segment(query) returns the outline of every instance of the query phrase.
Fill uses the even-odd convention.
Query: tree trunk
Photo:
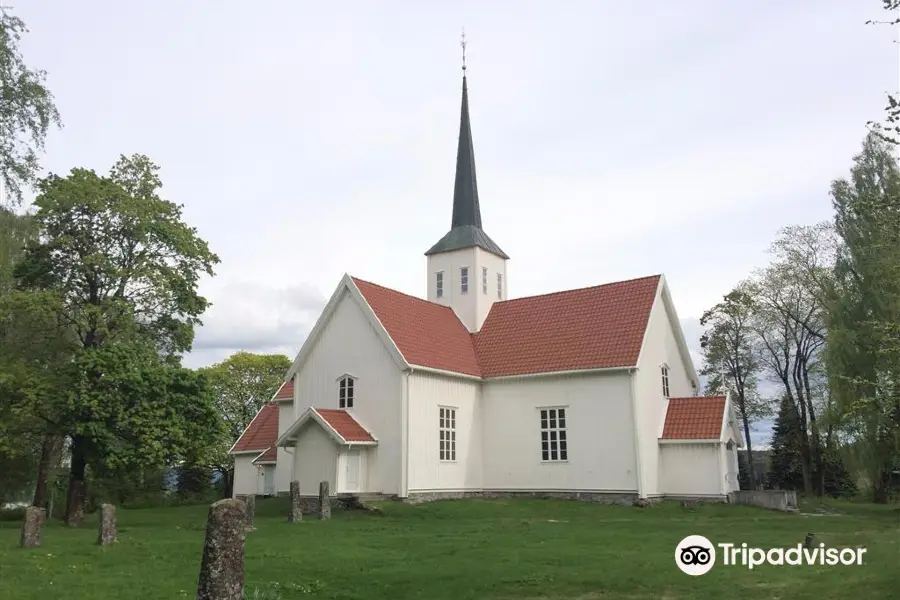
[[[744,434],[746,442],[746,450],[747,462],[748,476],[750,480],[750,490],[756,490],[759,488],[756,477],[755,471],[755,467],[752,452],[752,445],[750,437],[750,432],[749,425],[745,417],[743,421]]]
[[[873,481],[873,502],[879,504],[887,504],[889,500],[889,473],[882,471]]]
[[[812,438],[811,445],[813,465],[813,471],[816,475],[814,486],[814,491],[817,496],[823,496],[825,492],[825,475],[824,454],[822,450],[822,441],[818,426],[815,410],[812,401],[812,397],[806,360],[804,359],[800,364],[802,381],[807,404],[811,434]]]
[[[53,469],[60,443],[60,438],[48,434],[45,435],[42,443],[40,461],[39,461],[36,485],[32,505],[41,508],[49,509],[49,502],[48,483]]]
[[[71,455],[71,463],[65,515],[65,523],[70,526],[77,526],[83,521],[86,496],[86,457],[85,440],[78,435],[72,438]]]
[[[231,498],[233,494],[234,476],[234,469],[232,468],[225,469],[223,474],[224,482],[223,488],[224,492],[224,498]]]
[[[744,392],[742,382],[738,381],[738,407],[742,422],[746,446],[747,466],[748,476],[750,480],[749,485],[749,490],[758,490],[758,486],[752,452],[752,445],[750,435],[749,420],[747,414]]]

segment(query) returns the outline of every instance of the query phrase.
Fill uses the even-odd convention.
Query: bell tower
[[[427,253],[427,300],[451,307],[471,333],[479,331],[493,303],[507,298],[507,262],[509,258],[482,228],[469,109],[465,57],[465,38],[463,33],[463,67],[461,113],[452,211],[451,228]]]

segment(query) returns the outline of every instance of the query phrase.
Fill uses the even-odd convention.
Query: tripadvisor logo
[[[745,543],[740,544],[728,543],[713,544],[709,539],[699,535],[689,535],[676,545],[675,556],[675,563],[681,571],[692,576],[703,575],[710,571],[717,562],[717,547],[720,552],[722,566],[744,566],[750,569],[765,564],[776,566],[797,566],[806,565],[811,566],[862,565],[866,548],[827,548],[821,543],[816,547],[806,548],[801,543],[793,547],[764,549],[749,546]]]

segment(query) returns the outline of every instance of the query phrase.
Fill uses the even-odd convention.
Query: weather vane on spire
[[[462,59],[462,69],[464,73],[466,70],[466,47],[465,32],[463,27],[461,37]]]

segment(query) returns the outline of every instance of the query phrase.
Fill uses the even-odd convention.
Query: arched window
[[[346,375],[340,378],[339,383],[339,408],[344,409],[353,408],[354,404],[355,384],[355,380],[352,376]]]
[[[661,376],[662,390],[664,397],[668,398],[670,397],[669,378],[669,366],[664,363],[661,366]]]

